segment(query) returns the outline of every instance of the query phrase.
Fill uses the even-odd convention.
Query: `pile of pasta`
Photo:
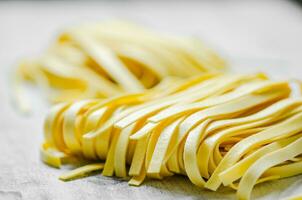
[[[172,76],[183,78],[189,77],[206,72],[213,72],[222,71],[225,67],[225,62],[213,51],[204,45],[199,39],[192,37],[181,37],[156,33],[131,23],[118,21],[112,21],[108,22],[85,24],[72,27],[63,31],[54,43],[39,58],[23,60],[19,65],[17,72],[16,85],[17,97],[18,105],[26,111],[26,106],[24,100],[24,82],[31,82],[37,85],[46,99],[53,103],[91,98],[105,98],[119,95],[126,92],[140,92],[146,89],[154,87],[165,77]]]
[[[59,179],[70,180],[82,176],[93,171],[102,170],[102,176],[130,177],[129,185],[139,185],[147,178],[161,179],[174,174],[179,174],[187,176],[193,184],[215,191],[222,185],[231,187],[237,191],[238,199],[249,199],[254,185],[259,183],[296,175],[302,173],[302,98],[296,97],[291,97],[291,88],[287,81],[274,81],[269,79],[263,74],[252,74],[248,75],[208,73],[177,84],[161,84],[151,90],[141,93],[133,93],[103,100],[94,99],[60,103],[51,109],[45,121],[44,133],[45,140],[41,148],[42,161],[57,168],[65,164],[75,163],[84,165],[62,175]]]

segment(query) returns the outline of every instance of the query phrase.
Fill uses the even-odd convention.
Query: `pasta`
[[[193,184],[216,191],[221,184],[237,190],[238,199],[249,199],[253,187],[257,184],[263,182],[296,175],[302,173],[302,99],[291,97],[291,89],[287,81],[276,81],[270,80],[263,74],[253,74],[247,75],[212,73],[192,78],[183,83],[171,84],[167,81],[164,85],[159,85],[150,90],[139,93],[125,94],[104,100],[94,99],[60,103],[51,109],[45,121],[44,132],[45,140],[41,148],[41,154],[44,162],[58,168],[63,164],[83,160],[89,160],[89,164],[61,176],[61,180],[69,180],[96,170],[102,170],[104,176],[130,177],[129,185],[140,185],[147,178],[161,179],[174,174],[182,174],[187,176]]]
[[[202,42],[195,38],[170,36],[149,31],[131,23],[113,21],[109,22],[84,24],[64,30],[46,52],[42,54],[39,58],[23,60],[19,65],[15,82],[16,100],[21,110],[26,111],[30,109],[24,97],[24,82],[31,82],[37,85],[43,93],[45,98],[54,103],[92,98],[106,98],[116,96],[126,92],[141,92],[145,89],[151,88],[167,77],[174,77],[175,82],[179,79],[189,77],[206,72],[213,72],[222,71],[225,67],[225,62],[210,49],[205,46]]]

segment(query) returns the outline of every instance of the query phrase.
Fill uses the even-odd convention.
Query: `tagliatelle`
[[[301,150],[302,132],[302,99],[290,97],[291,89],[286,81],[275,81],[269,80],[261,74],[246,75],[212,74],[192,79],[187,82],[168,88],[163,92],[162,87],[156,87],[151,90],[138,94],[123,95],[105,100],[83,100],[72,103],[62,103],[53,107],[45,121],[45,141],[41,148],[41,155],[44,162],[55,167],[59,167],[66,162],[76,159],[80,160],[85,159],[97,164],[90,164],[61,176],[62,181],[72,179],[104,167],[102,174],[106,176],[131,177],[129,185],[140,185],[146,177],[159,179],[176,174],[184,174],[197,186],[215,190],[222,184],[237,190],[239,199],[248,199],[255,184],[301,174],[302,154]],[[105,165],[99,164],[103,160]]]
[[[14,85],[16,100],[19,106],[22,111],[28,111],[30,108],[24,93],[24,82],[32,82],[37,85],[47,99],[53,103],[93,98],[106,98],[116,96],[128,92],[140,92],[152,88],[168,77],[179,77],[179,79],[187,78],[207,72],[216,72],[223,71],[226,65],[224,61],[196,38],[190,38],[170,36],[150,31],[136,25],[126,22],[112,21],[108,22],[85,24],[68,28],[62,32],[48,50],[39,57],[35,59],[22,60],[19,65],[16,74]]]
[[[248,199],[250,195],[252,189],[257,179],[268,169],[274,166],[282,163],[292,158],[294,158],[302,153],[302,137],[300,137],[300,138],[284,147],[280,149],[273,152],[269,153],[266,155],[257,160],[245,173],[240,181],[238,189],[238,195],[239,199]]]
[[[60,176],[59,178],[62,180],[66,181],[79,177],[83,176],[87,172],[91,173],[93,171],[99,170],[103,169],[104,164],[89,164],[71,171]]]

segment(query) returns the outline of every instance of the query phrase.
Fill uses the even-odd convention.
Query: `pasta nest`
[[[103,100],[93,99],[61,103],[53,107],[48,114],[45,121],[44,132],[45,139],[41,149],[42,158],[44,162],[55,167],[59,167],[63,164],[80,162],[83,166],[62,175],[59,179],[70,180],[96,170],[102,170],[102,176],[130,177],[129,185],[139,185],[147,178],[161,179],[174,174],[181,174],[187,176],[194,185],[216,191],[222,184],[237,190],[238,199],[249,199],[254,185],[263,182],[301,174],[302,170],[302,99],[291,97],[291,89],[288,81],[276,81],[268,79],[264,74],[241,75],[237,74],[208,73],[176,84],[172,79],[164,81],[150,90],[144,92],[121,95]]]

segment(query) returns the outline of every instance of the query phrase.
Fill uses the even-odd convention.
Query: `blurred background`
[[[283,69],[290,66],[296,68],[301,65],[302,39],[302,9],[300,1],[272,0],[256,1],[223,0],[207,1],[141,1],[106,0],[102,1],[0,1],[0,22],[1,26],[0,37],[0,55],[2,65],[12,65],[14,61],[21,57],[35,56],[44,49],[56,37],[60,30],[69,25],[90,21],[97,21],[109,19],[126,19],[154,29],[181,35],[196,35],[218,51],[228,59],[232,61],[232,66],[240,69],[244,66],[263,67],[270,65]],[[290,75],[295,76],[296,72]]]

